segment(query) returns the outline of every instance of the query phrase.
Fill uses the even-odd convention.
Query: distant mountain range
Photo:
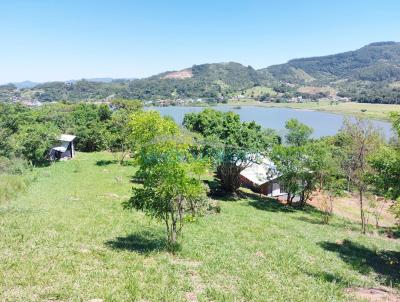
[[[284,64],[270,66],[259,70],[233,62],[196,65],[179,71],[170,71],[142,79],[123,79],[99,78],[75,81],[44,83],[40,84],[27,81],[10,85],[0,86],[0,100],[4,101],[29,98],[41,101],[54,101],[65,100],[70,101],[103,99],[110,96],[148,100],[156,100],[165,99],[172,100],[192,98],[223,100],[230,98],[251,98],[263,101],[286,101],[291,98],[298,97],[314,99],[324,97],[346,97],[359,102],[388,103],[400,103],[400,42],[377,42],[365,46],[357,50],[327,56],[293,59]]]
[[[15,86],[16,88],[21,89],[28,88],[32,88],[41,83],[29,81],[27,80],[28,81],[17,82],[9,83]]]
[[[38,85],[43,84],[43,82],[33,82],[28,80],[26,81],[18,82],[14,82],[8,83],[15,86],[19,89],[29,88],[33,88]],[[120,79],[116,79],[108,77],[104,77],[106,78],[95,78],[83,79],[90,82],[105,83],[109,83],[113,81],[124,80],[132,80],[136,78]],[[80,80],[70,80],[64,81],[67,83],[75,83],[79,81],[84,80],[82,79]]]

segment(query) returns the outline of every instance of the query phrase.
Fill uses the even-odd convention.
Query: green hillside
[[[285,64],[271,66],[265,69],[274,74],[275,78],[283,79],[287,76],[291,75],[296,78],[294,71],[302,71],[309,76],[321,81],[328,81],[341,79],[356,80],[383,81],[395,81],[400,79],[400,43],[392,42],[380,42],[370,44],[357,50],[328,56],[294,59]],[[303,80],[301,75],[296,77],[299,81]]]
[[[39,84],[31,88],[19,88],[14,85],[6,85],[0,86],[0,101],[30,100],[37,100],[42,102],[61,101],[99,100],[114,96],[125,98],[136,98],[144,100],[155,100],[166,99],[171,100],[192,98],[196,99],[200,98],[218,101],[241,94],[246,90],[259,86],[265,86],[269,87],[280,86],[279,91],[286,85],[295,92],[294,85],[298,88],[305,85],[322,86],[330,86],[338,91],[339,96],[348,97],[357,102],[400,104],[400,88],[391,84],[400,81],[400,42],[380,42],[372,43],[357,50],[327,56],[295,59],[291,60],[284,64],[270,66],[259,70],[233,62],[195,65],[180,71],[169,71],[148,78],[129,80],[97,81],[85,80],[69,82],[54,82]],[[300,96],[292,93],[283,97],[286,99]]]
[[[362,236],[358,224],[334,217],[330,225],[321,224],[321,214],[311,208],[296,210],[243,191],[241,200],[221,200],[221,213],[208,215],[185,226],[182,249],[175,256],[165,250],[164,227],[161,222],[151,220],[139,212],[124,211],[120,203],[131,196],[131,178],[137,168],[130,165],[118,166],[108,153],[79,153],[75,160],[57,163],[48,167],[36,169],[37,179],[26,192],[13,201],[0,205],[0,301],[254,301],[354,301],[353,297],[346,294],[346,288],[361,287],[376,287],[384,284],[399,289],[400,279],[398,267],[400,259],[400,242],[381,236]]]

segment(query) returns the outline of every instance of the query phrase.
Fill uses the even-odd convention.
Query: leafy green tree
[[[395,204],[393,205],[392,209],[397,218],[400,219],[400,147],[397,145],[382,145],[378,150],[369,156],[368,160],[373,170],[368,176],[368,179],[371,183],[374,193],[387,199],[395,200]],[[393,128],[400,136],[400,114],[392,112],[391,117],[393,124]]]
[[[280,139],[273,130],[263,130],[260,126],[253,122],[241,122],[238,114],[231,112],[223,112],[207,109],[200,113],[193,113],[185,115],[183,124],[187,129],[196,133],[200,133],[204,138],[203,149],[207,156],[212,158],[217,168],[217,176],[220,180],[222,189],[228,194],[235,193],[240,186],[240,172],[247,168],[251,163],[256,162],[263,153],[274,144],[279,143]]]
[[[286,122],[285,127],[288,132],[285,137],[286,138],[286,142],[290,145],[297,146],[301,146],[305,144],[310,138],[311,135],[313,131],[313,129],[304,124],[300,123],[297,119],[291,119]]]
[[[26,126],[22,127],[20,131],[15,137],[16,147],[16,156],[22,157],[26,159],[33,165],[38,165],[44,163],[50,150],[54,145],[56,141],[59,134],[59,130],[55,126],[51,124],[32,124],[34,125]]]
[[[112,116],[107,125],[107,145],[109,150],[117,157],[120,164],[122,164],[125,159],[131,151],[132,143],[132,136],[131,138],[132,130],[130,122],[130,115],[133,111],[134,113],[133,108],[127,109],[121,107],[114,112]]]
[[[281,175],[280,180],[287,192],[287,203],[291,206],[293,199],[297,196],[301,197],[299,205],[303,206],[314,189],[318,181],[322,182],[324,179],[322,169],[324,162],[326,148],[314,148],[314,145],[309,145],[309,139],[313,129],[295,119],[287,120],[285,127],[288,131],[285,137],[288,145],[282,145],[274,147],[271,157]]]
[[[126,111],[131,113],[142,109],[143,108],[143,104],[142,101],[133,99],[126,99],[116,98],[118,99],[113,99],[111,102],[111,106],[117,110],[122,109]]]
[[[133,189],[133,197],[125,204],[125,208],[132,208],[143,211],[150,216],[164,221],[166,228],[168,243],[171,248],[175,247],[183,226],[185,218],[189,215],[196,215],[206,200],[205,189],[201,177],[207,169],[207,162],[193,157],[190,148],[192,140],[179,132],[179,128],[172,120],[161,117],[159,113],[154,111],[143,111],[132,114],[130,124],[132,128],[131,138],[135,141],[136,157],[140,166],[137,177],[142,180],[143,186]]]
[[[130,138],[133,150],[140,154],[141,149],[146,149],[153,144],[156,143],[155,138],[159,139],[163,137],[163,136],[168,137],[179,133],[179,128],[177,124],[172,120],[161,116],[159,112],[150,110],[148,111],[138,111],[133,113],[130,117],[129,127],[131,128]]]
[[[98,112],[99,120],[102,122],[106,121],[110,119],[112,115],[112,112],[108,105],[104,104],[101,104],[98,109]]]
[[[371,182],[373,186],[373,190],[376,195],[382,196],[388,199],[395,200],[400,197],[400,152],[392,147],[383,145],[368,157],[368,162],[372,167],[371,173],[367,176]]]
[[[392,119],[393,128],[397,133],[400,139],[400,113],[396,112],[392,112],[390,115],[391,121]]]
[[[15,153],[15,147],[13,143],[11,133],[9,129],[1,129],[0,127],[0,158],[1,156],[9,158],[13,156]]]
[[[173,147],[172,144],[168,144],[168,148],[152,148],[143,154],[142,163],[143,163],[138,172],[139,176],[143,181],[143,186],[138,188],[133,188],[133,195],[129,202],[125,203],[125,208],[132,208],[143,211],[150,216],[164,221],[166,228],[168,242],[171,248],[175,247],[186,217],[191,216],[197,213],[197,209],[201,208],[205,204],[206,196],[206,191],[200,177],[205,170],[204,162],[196,160],[189,152],[180,146]]]
[[[107,145],[106,137],[107,139],[106,126],[105,128],[106,123],[100,119],[101,115],[99,112],[99,107],[94,104],[89,104],[83,103],[76,106],[72,112],[72,116],[71,125],[67,131],[74,134],[77,136],[76,141],[76,148],[81,151],[90,152],[104,150]]]

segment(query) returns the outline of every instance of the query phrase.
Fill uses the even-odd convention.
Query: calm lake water
[[[300,110],[285,108],[268,108],[253,106],[243,106],[239,109],[228,105],[211,106],[212,109],[223,111],[232,111],[239,114],[242,121],[254,121],[262,126],[266,128],[271,128],[277,130],[280,134],[284,134],[284,127],[285,123],[288,119],[295,118],[313,128],[314,130],[313,136],[317,138],[323,136],[332,135],[336,134],[343,124],[344,115],[316,111]],[[170,106],[168,107],[148,107],[148,109],[156,110],[165,116],[167,115],[172,117],[177,123],[181,124],[185,114],[195,112],[200,112],[204,110],[204,107],[190,107]],[[391,124],[387,122],[372,120],[375,126],[381,129],[387,138],[392,137]]]

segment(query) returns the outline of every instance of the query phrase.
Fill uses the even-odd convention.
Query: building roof
[[[257,185],[261,185],[265,183],[269,182],[279,177],[280,175],[276,168],[275,164],[268,158],[262,156],[257,163],[253,163],[248,167],[241,172],[240,174],[252,182]]]
[[[59,140],[62,141],[69,142],[73,141],[76,137],[77,136],[66,134],[62,134],[61,136],[60,134]]]

